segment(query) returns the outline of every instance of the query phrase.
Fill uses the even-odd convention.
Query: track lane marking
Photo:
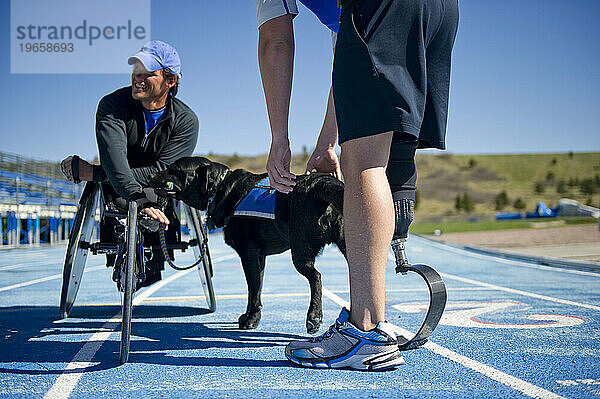
[[[597,277],[600,277],[600,273],[596,272],[590,272],[579,270],[568,269],[549,266],[532,264],[522,261],[500,258],[493,255],[487,255],[473,252],[466,249],[457,248],[451,245],[438,242],[424,238],[416,237],[425,242],[423,245],[431,245],[443,250],[444,250],[479,259],[492,260],[496,262],[508,264],[513,266],[529,268],[533,269],[550,271],[581,275]]]
[[[64,371],[75,370],[82,370],[82,371],[70,373],[64,373],[59,376],[50,389],[44,396],[44,399],[56,399],[68,398],[86,369],[91,365],[91,361],[104,342],[109,339],[111,335],[120,332],[116,330],[121,324],[120,312],[116,314],[100,328],[105,331],[97,332],[91,336],[66,367]],[[192,272],[197,268],[181,271],[166,278],[147,288],[133,299],[133,306],[138,305],[151,295],[169,283]],[[236,257],[238,254],[230,254],[212,260],[213,264]]]
[[[30,262],[25,262],[7,265],[0,266],[0,271],[13,269],[23,267],[34,267],[47,265],[51,266],[53,264],[46,261],[34,261]],[[211,251],[211,255],[215,256],[230,252],[225,249],[216,249],[218,250]],[[40,257],[37,254],[36,257]]]
[[[496,381],[506,386],[533,398],[565,399],[565,398],[552,392],[520,379],[477,361],[469,358],[429,341],[423,345],[423,347],[437,354]],[[349,303],[325,287],[322,287],[323,294],[337,304],[345,307],[349,309],[350,305]],[[407,337],[411,337],[415,334],[396,326],[398,332]]]
[[[3,287],[0,287],[0,292],[6,291],[31,285],[47,281],[58,279],[63,277],[63,273],[57,274],[41,278],[28,281],[7,286]],[[101,266],[96,266],[88,268],[83,272],[97,271],[95,270],[106,269],[106,265],[99,265]]]
[[[21,267],[31,267],[47,265],[52,265],[46,261],[39,261],[37,262],[26,262],[8,265],[2,266],[0,266],[0,271],[13,269]]]
[[[205,299],[205,295],[200,295],[198,296],[182,296],[160,297],[155,297],[151,299],[146,299],[143,303],[158,302],[165,302],[194,301],[198,300]],[[269,297],[273,298],[290,297],[297,297],[308,296],[311,294],[307,292],[305,293],[297,293],[275,294],[262,294],[260,298],[265,298]],[[245,294],[227,294],[225,295],[216,295],[214,299],[219,299],[223,300],[228,299],[247,299],[249,295]]]
[[[150,299],[146,299],[143,303],[151,303],[162,302],[166,303],[171,302],[178,302],[193,301],[205,299],[204,295],[199,295],[197,296],[180,296],[158,297],[154,297]],[[261,298],[301,297],[310,296],[309,291],[304,293],[267,294],[261,294]],[[416,292],[429,293],[428,289],[424,288],[411,288],[409,289],[392,289],[386,290],[386,293],[405,293]],[[448,291],[495,291],[496,289],[484,287],[459,287],[455,288],[448,288]],[[233,299],[246,299],[248,294],[227,294],[225,295],[216,295],[215,298],[220,300]],[[350,292],[347,290],[335,290],[331,292],[338,294],[346,294]],[[121,305],[119,304],[112,304],[95,305],[85,305],[88,306],[108,306]]]
[[[442,277],[474,285],[493,290],[497,290],[544,300],[564,304],[596,310],[600,311],[600,306],[577,302],[548,296],[529,292],[496,285],[466,278],[446,273],[438,272]],[[395,257],[390,251],[388,254],[388,259],[395,265]]]
[[[440,272],[440,275],[445,278],[459,281],[492,289],[506,292],[521,295],[553,302],[600,311],[600,306],[577,302],[533,293],[529,292],[496,285],[478,281],[454,275]]]
[[[142,303],[160,303],[181,302],[202,300],[205,299],[205,295],[199,295],[195,296],[181,296],[159,297],[153,297],[150,299],[145,299]],[[275,298],[284,297],[303,297],[310,296],[309,292],[304,293],[270,294],[263,294],[260,296],[264,298],[271,297]],[[448,291],[456,292],[465,291],[494,291],[497,289],[482,287],[459,287],[455,288],[448,288]],[[216,300],[239,299],[246,299],[248,294],[227,294],[225,295],[215,295]],[[394,289],[386,290],[386,293],[419,292],[426,293],[430,292],[425,288],[416,288],[412,289]],[[78,305],[77,308],[96,307],[121,306],[123,303],[115,302],[110,303]],[[40,307],[32,308],[34,307],[22,307],[14,309],[4,309],[0,308],[0,312],[18,312],[27,310],[40,309]],[[339,294],[348,294],[349,290],[335,290],[331,292]],[[41,307],[51,310],[57,309],[53,306]]]

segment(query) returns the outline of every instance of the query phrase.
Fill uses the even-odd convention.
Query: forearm
[[[139,193],[143,190],[141,184],[137,182],[127,160],[126,154],[119,151],[115,151],[114,147],[103,147],[99,141],[99,152],[101,164],[106,176],[118,195],[124,198],[128,198],[135,193]]]
[[[100,160],[103,169],[111,184],[117,193],[124,198],[128,198],[132,195],[142,191],[141,185],[136,181],[128,163],[126,143],[124,135],[117,131],[108,128],[105,123],[97,122],[97,134],[96,134]]]
[[[316,146],[332,148],[336,146],[338,141],[338,133],[334,102],[332,89],[330,88],[328,100],[326,113],[322,127],[319,136]]]
[[[166,168],[160,168],[157,163],[156,165],[150,165],[152,166],[134,168],[130,168],[133,178],[142,187],[150,187],[150,180],[152,176],[161,170]],[[102,165],[94,165],[93,170],[93,181],[102,182],[106,181],[111,182],[107,175]],[[117,181],[116,185],[123,185],[122,183]],[[124,192],[121,188],[119,191]]]
[[[287,15],[276,18],[265,23],[259,29],[258,57],[260,70],[269,118],[273,143],[288,139],[288,121],[293,71],[294,43],[292,21],[293,15]]]

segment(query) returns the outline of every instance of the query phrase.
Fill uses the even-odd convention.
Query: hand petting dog
[[[289,141],[279,142],[273,141],[271,145],[266,167],[267,173],[270,180],[271,186],[280,192],[287,194],[291,192],[295,184],[295,180],[296,176],[290,172],[291,152],[289,145]]]
[[[306,173],[311,173],[314,169],[318,172],[330,174],[340,180],[342,180],[342,175],[338,158],[333,146],[328,146],[324,148],[316,147],[307,163],[306,169]]]

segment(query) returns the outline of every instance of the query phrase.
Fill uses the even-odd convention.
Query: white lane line
[[[144,301],[145,303],[154,302],[168,302],[191,301],[196,301],[205,299],[205,296],[201,295],[195,296],[183,296],[155,297]],[[261,294],[261,298],[301,297],[310,296],[310,292],[299,292],[297,293],[267,294]],[[497,289],[482,287],[459,287],[455,288],[448,288],[448,291],[494,291]],[[236,299],[246,299],[248,294],[225,294],[223,295],[216,295],[215,299],[219,300]],[[415,288],[413,289],[395,289],[386,290],[386,293],[409,292],[430,292],[425,288]],[[338,294],[348,294],[350,290],[335,290],[331,292]],[[119,304],[109,303],[95,306],[114,306]]]
[[[447,358],[470,369],[533,398],[565,399],[564,397],[508,374],[489,366],[459,354],[455,352],[428,341],[423,347],[437,354]],[[323,286],[322,290],[323,294],[337,304],[345,307],[349,309],[350,307],[349,303]],[[414,336],[414,334],[397,326],[399,332],[407,337]]]
[[[600,310],[600,306],[588,304],[542,295],[529,292],[496,285],[482,282],[458,276],[446,273],[438,272],[442,277],[455,280],[493,290],[498,290],[521,295],[554,302],[564,304],[586,308],[594,310]],[[388,255],[388,259],[395,263],[395,257],[390,252]]]
[[[41,278],[28,281],[7,286],[3,287],[0,287],[0,292],[7,291],[13,289],[27,286],[47,281],[58,279],[63,277],[63,273],[57,274]],[[106,266],[103,265],[99,266],[91,267],[84,270],[84,272],[97,271],[95,270],[106,269]]]
[[[482,282],[462,277],[440,272],[441,276],[447,279],[451,279],[496,290],[512,293],[558,303],[580,307],[596,310],[600,311],[600,306],[577,302],[533,293],[529,292],[496,285]]]
[[[27,262],[12,264],[10,265],[0,266],[0,271],[7,270],[24,267],[27,268],[35,266],[53,265],[47,261],[33,261],[31,262]],[[211,251],[211,255],[214,256],[222,254],[232,252],[225,249],[216,249],[218,250]]]
[[[29,268],[27,267],[46,265],[51,265],[53,264],[46,262],[48,261],[43,261],[39,262],[26,262],[8,265],[6,266],[0,266],[0,271],[4,270],[8,270],[22,267]]]
[[[205,295],[196,295],[194,296],[171,296],[163,297],[155,296],[145,299],[142,303],[169,303],[195,301],[201,301],[205,299]],[[296,293],[270,294],[262,294],[261,298],[303,297],[310,296],[310,292]],[[496,291],[496,289],[481,287],[460,287],[456,288],[448,288],[448,291]],[[247,294],[224,294],[215,296],[215,300],[243,299],[247,299]],[[428,289],[422,288],[424,289],[408,289],[386,290],[386,293],[407,292],[421,292],[425,293],[429,292]],[[118,306],[122,303],[112,302],[114,303],[108,303],[88,305],[80,305],[80,307],[97,307]],[[348,294],[349,290],[335,290],[331,292],[338,294]],[[0,312],[7,311],[0,309]],[[8,311],[14,311],[12,308]],[[23,309],[19,309],[21,312]]]
[[[435,353],[475,371],[480,373],[496,381],[533,398],[565,398],[557,394],[508,374],[494,368],[462,355],[429,341],[423,345],[425,348]],[[403,333],[409,332],[400,328]]]
[[[119,312],[101,327],[102,330],[92,335],[70,362],[65,369],[65,372],[71,370],[81,370],[80,372],[68,373],[64,373],[59,376],[50,389],[44,396],[44,399],[56,399],[68,398],[71,394],[86,368],[90,367],[91,361],[104,342],[109,339],[111,335],[117,333],[116,329],[121,325],[121,318]],[[154,284],[146,289],[134,298],[133,303],[136,306],[161,288],[175,280],[194,271],[197,268],[192,268],[172,275],[165,279]],[[213,264],[219,262],[237,257],[237,254],[231,254],[211,260]]]
[[[201,295],[197,296],[181,296],[159,297],[154,297],[151,299],[147,299],[144,301],[145,303],[154,302],[167,302],[190,301],[195,301],[205,299],[205,295]],[[303,293],[294,293],[272,294],[261,294],[261,298],[270,298],[293,297],[300,297],[309,296],[310,294],[308,291]],[[234,299],[247,299],[248,295],[246,294],[227,294],[223,295],[216,295],[215,299],[219,300]]]
[[[492,290],[494,289],[483,287],[447,287],[447,291],[485,291]],[[386,289],[386,293],[392,293],[413,292],[429,292],[428,288],[408,288],[406,289]],[[349,290],[335,290],[331,292],[338,293],[349,293]]]
[[[501,258],[495,256],[476,253],[465,249],[457,248],[453,246],[436,242],[421,238],[421,240],[425,242],[423,246],[431,245],[446,251],[457,253],[462,255],[480,259],[492,260],[499,263],[503,263],[515,266],[541,270],[558,272],[581,275],[597,277],[600,277],[600,273],[596,272],[590,272],[578,270],[554,267],[550,266],[540,265],[533,264],[521,261]]]

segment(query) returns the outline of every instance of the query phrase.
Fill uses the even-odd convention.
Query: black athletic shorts
[[[458,0],[351,0],[342,8],[341,25],[338,33],[333,70],[333,87],[340,142],[390,131],[407,133],[419,139],[419,148],[434,148],[445,149],[445,136],[447,116],[451,58],[451,52],[458,25]]]

